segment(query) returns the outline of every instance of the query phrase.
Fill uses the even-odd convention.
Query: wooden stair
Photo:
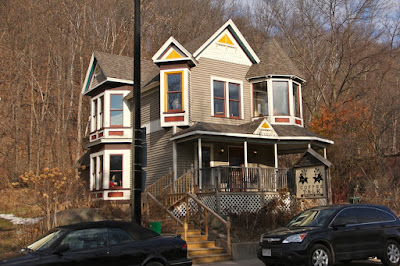
[[[202,235],[200,230],[196,229],[189,229],[187,232],[187,240],[186,240],[188,247],[188,258],[192,259],[193,264],[209,263],[230,260],[231,258],[229,254],[225,253],[223,247],[215,247],[215,241],[208,241],[208,240],[206,235]],[[177,233],[182,235],[183,238],[184,232],[182,231],[178,231]]]

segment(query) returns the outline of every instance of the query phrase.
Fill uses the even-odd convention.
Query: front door
[[[244,149],[240,147],[229,147],[229,152],[230,180],[232,191],[242,191],[245,189],[244,184],[244,178],[242,168],[244,164]]]

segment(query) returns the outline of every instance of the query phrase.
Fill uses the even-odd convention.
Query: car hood
[[[13,252],[15,253],[10,253],[2,254],[0,257],[0,265],[6,264],[4,265],[26,265],[33,261],[33,260],[37,260],[37,256],[33,254],[29,253],[28,254],[21,252]]]
[[[304,233],[317,230],[320,229],[317,227],[281,227],[263,234],[264,237],[283,237],[296,234]]]

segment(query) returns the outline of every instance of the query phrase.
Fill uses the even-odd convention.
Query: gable
[[[189,52],[176,40],[172,37],[170,37],[164,44],[156,53],[152,58],[153,62],[157,64],[167,63],[174,62],[180,62],[185,61],[189,62],[193,66],[197,64],[197,62],[193,57],[190,52]]]
[[[219,29],[199,48],[193,54],[197,61],[198,60],[203,57],[206,58],[250,66],[259,63],[260,61],[257,55],[252,49],[238,29],[235,25],[232,20],[229,20]]]

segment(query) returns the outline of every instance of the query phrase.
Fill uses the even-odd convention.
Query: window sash
[[[272,89],[273,91],[273,101],[274,115],[277,116],[281,115],[284,116],[288,116],[290,115],[289,104],[289,83],[286,81],[273,81]]]
[[[269,115],[268,98],[268,92],[267,81],[262,81],[264,82],[253,83],[253,113],[254,117],[260,117],[267,116]]]
[[[123,155],[110,155],[110,187],[120,187],[122,186],[123,176]]]
[[[213,107],[214,105],[213,114],[216,117],[227,117],[236,119],[241,117],[241,84],[233,82],[217,80],[217,79],[213,81]]]
[[[300,105],[300,86],[297,84],[293,82],[292,84],[293,88],[293,97],[294,113],[295,117],[301,118]]]
[[[166,73],[166,88],[167,96],[166,94],[167,102],[167,112],[172,112],[183,111],[183,102],[182,98],[183,78],[182,72],[174,73]]]
[[[213,83],[214,106],[214,116],[223,117],[225,117],[225,97],[226,99],[225,90],[225,82],[214,80]],[[222,88],[221,86],[222,84]]]
[[[123,124],[123,95],[121,94],[111,94],[110,97],[110,126],[122,126]],[[116,100],[120,100],[120,103],[119,101],[117,102]]]

